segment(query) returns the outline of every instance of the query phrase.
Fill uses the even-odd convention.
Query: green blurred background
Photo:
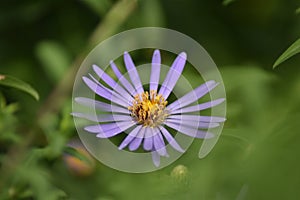
[[[0,118],[0,199],[95,199],[99,200],[146,199],[226,199],[300,199],[300,130],[299,126],[300,112],[300,56],[293,57],[274,69],[272,67],[275,61],[300,35],[300,14],[296,11],[300,6],[300,2],[296,0],[205,0],[75,0],[60,1],[56,0],[32,1],[4,0],[0,2],[0,74],[8,74],[27,82],[38,91],[40,98],[37,102],[30,96],[12,88],[0,86],[1,99]],[[197,158],[200,142],[196,140],[191,147],[181,158],[171,165],[161,170],[146,174],[127,174],[109,168],[87,156],[75,140],[77,136],[70,113],[71,109],[71,93],[74,76],[82,60],[95,45],[108,37],[124,30],[146,26],[158,26],[173,29],[188,35],[197,41],[207,50],[218,66],[223,77],[227,94],[227,119],[222,136],[213,150],[207,157],[201,160]],[[65,147],[71,141],[77,152]],[[149,59],[148,55],[140,60]]]

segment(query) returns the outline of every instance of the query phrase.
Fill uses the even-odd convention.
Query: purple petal
[[[140,125],[138,126],[131,131],[123,141],[118,148],[120,150],[124,149],[136,136],[140,131],[140,129],[143,127]]]
[[[154,130],[154,134],[153,138],[154,148],[157,153],[161,156],[168,156],[165,146],[165,144],[163,138],[162,139],[161,134],[158,128],[155,128]]]
[[[172,111],[173,110],[179,109],[196,101],[200,98],[206,94],[218,85],[219,84],[214,81],[209,81],[201,85],[192,91],[188,93],[168,106],[167,109]]]
[[[138,94],[142,94],[144,92],[139,75],[133,62],[131,56],[127,53],[129,52],[125,52],[124,55],[124,59],[125,65],[129,74],[129,76],[135,88],[138,93]]]
[[[126,108],[129,106],[129,103],[125,103],[127,102],[125,101],[123,97],[123,99],[117,96],[108,89],[103,86],[103,87],[100,85],[94,82],[88,78],[87,77],[83,77],[83,80],[90,89],[100,96],[108,100],[113,102]]]
[[[151,128],[147,128],[145,131],[145,136],[143,144],[143,148],[148,151],[150,151],[153,147],[153,129]]]
[[[93,65],[93,68],[95,72],[103,81],[117,92],[128,100],[131,101],[133,100],[132,96],[114,80],[108,75],[99,67],[97,65]]]
[[[160,77],[160,71],[161,59],[160,52],[159,50],[155,50],[153,54],[152,60],[152,64],[150,80],[150,91],[155,90],[153,91],[157,91],[158,86]]]
[[[145,128],[146,129],[148,128],[143,127],[138,133],[136,137],[131,141],[129,145],[129,149],[130,151],[134,151],[138,149],[141,144],[144,137],[145,132]]]
[[[104,114],[98,115],[94,114],[78,113],[71,113],[73,116],[90,120],[90,121],[99,122],[104,122],[121,121],[128,121],[132,120],[132,117],[128,115],[110,114]]]
[[[107,138],[112,137],[118,134],[123,132],[128,129],[134,125],[135,125],[135,123],[131,121],[124,121],[120,122],[117,122],[117,127],[116,127],[112,129],[108,129],[113,127],[108,125],[109,124],[104,124],[101,126],[103,131],[97,134],[97,137],[102,138]]]
[[[213,136],[213,134],[206,131],[203,131],[191,128],[178,124],[169,122],[165,122],[164,124],[175,130],[176,130],[182,133],[191,137],[200,138],[212,138]]]
[[[175,86],[182,72],[186,62],[186,57],[187,57],[186,53],[183,52],[179,54],[173,63],[159,91],[159,95],[160,93],[166,100]]]
[[[121,122],[110,123],[104,124],[100,124],[88,126],[87,125],[84,129],[89,132],[94,133],[98,133],[97,136],[97,137],[104,138],[108,138],[116,135],[126,130],[135,124],[134,122],[130,121],[123,121]]]
[[[207,102],[193,106],[191,106],[180,109],[170,111],[170,114],[178,114],[182,113],[195,112],[207,109],[218,105],[225,101],[225,98],[219,98],[221,99],[212,100],[214,101]]]
[[[129,110],[122,107],[121,107],[114,105],[109,104],[92,99],[83,97],[78,97],[74,99],[76,100],[75,101],[80,104],[88,107],[97,109],[103,111],[109,112],[118,113],[130,114]]]
[[[205,122],[195,121],[180,119],[168,119],[164,121],[169,122],[180,124],[184,124],[184,126],[188,126],[189,127],[199,129],[197,128],[203,129],[214,128],[219,126],[221,124],[217,123],[209,123]]]
[[[162,148],[162,155],[168,157],[169,157],[169,156],[166,149],[166,144],[165,143],[162,135],[160,129],[156,128],[158,132],[158,134],[157,134],[159,137],[164,146]]]
[[[113,70],[116,76],[121,83],[128,92],[133,96],[135,96],[137,93],[133,86],[131,84],[125,77],[126,76],[123,76],[113,61],[110,62],[111,67]]]
[[[198,121],[202,122],[217,123],[224,122],[226,119],[224,117],[208,116],[192,115],[171,115],[167,117],[170,119],[181,119],[191,121]]]
[[[93,67],[93,69],[95,72],[99,77],[100,78],[108,85],[112,87],[112,88],[116,86],[114,85],[118,84],[107,74],[99,67],[96,65],[91,66]]]
[[[160,157],[158,153],[154,150],[151,152],[153,162],[156,167],[159,167],[160,163]]]
[[[133,99],[132,96],[129,95],[129,96],[127,99],[126,96],[123,96],[108,88],[103,85],[94,77],[90,74],[89,75],[92,79],[98,86],[102,88],[110,94],[111,94],[112,97],[110,98],[117,98],[117,99],[122,101],[126,103],[127,105],[128,103],[129,102],[131,103]],[[118,90],[120,87],[121,86],[117,86]],[[126,91],[125,92],[128,94]],[[116,89],[115,87],[114,89]]]
[[[172,147],[178,151],[183,153],[184,151],[180,146],[169,132],[169,131],[164,128],[163,126],[159,126],[160,129],[162,133],[168,142]]]

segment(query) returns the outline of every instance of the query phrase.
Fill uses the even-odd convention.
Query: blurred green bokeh
[[[299,126],[300,112],[300,56],[295,56],[286,61],[273,70],[272,66],[278,57],[295,41],[300,37],[300,29],[299,0],[235,0],[231,1],[173,0],[93,0],[61,1],[55,0],[33,1],[4,0],[0,2],[0,74],[8,74],[27,82],[38,91],[40,98],[38,102],[26,94],[11,88],[0,86],[0,199],[95,199],[99,200],[130,199],[221,199],[300,199],[300,130]],[[170,28],[188,35],[200,43],[209,53],[216,63],[223,77],[227,94],[227,119],[222,136],[211,153],[200,161],[197,156],[201,141],[195,141],[191,147],[181,158],[171,165],[161,170],[146,174],[128,174],[111,169],[96,161],[90,162],[90,158],[80,160],[80,151],[70,153],[71,159],[66,158],[66,144],[77,136],[71,116],[71,92],[74,76],[82,60],[97,43],[108,37],[124,30],[146,26],[156,26]],[[140,54],[140,60],[149,59],[149,55]],[[74,171],[73,165],[80,165],[80,171]]]

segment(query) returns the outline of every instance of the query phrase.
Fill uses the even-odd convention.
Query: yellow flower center
[[[144,126],[154,127],[161,124],[168,115],[167,111],[165,109],[167,102],[162,96],[163,95],[157,95],[157,92],[151,89],[150,94],[147,91],[141,94],[135,96],[133,102],[132,106],[128,107],[129,111],[131,111],[131,115],[136,122],[143,125]]]

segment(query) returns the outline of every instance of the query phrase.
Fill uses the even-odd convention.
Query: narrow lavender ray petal
[[[143,144],[143,148],[148,151],[150,151],[153,147],[153,129],[151,128],[147,128],[145,131],[145,135]]]
[[[173,110],[169,111],[170,114],[177,114],[184,113],[195,112],[207,109],[218,105],[225,101],[225,98],[219,98],[221,99],[212,100],[214,101],[207,102],[192,106],[186,107],[181,109]]]
[[[200,121],[205,122],[220,122],[218,123],[226,121],[226,118],[222,117],[214,116],[200,116]]]
[[[106,87],[102,84],[94,77],[90,74],[89,75],[96,84],[100,87],[106,91],[110,94],[111,94],[111,99],[116,99],[122,101],[126,104],[129,104],[127,103],[132,102],[133,98],[131,96],[127,98],[126,97],[121,95],[118,93],[115,92],[117,91],[114,91]]]
[[[158,127],[157,129],[158,133],[157,134],[159,137],[164,146],[162,147],[164,148],[162,148],[164,152],[164,156],[169,157],[169,155],[167,151],[165,142],[161,133],[160,129]]]
[[[114,105],[109,104],[92,99],[83,97],[76,97],[74,101],[80,104],[88,107],[97,109],[101,111],[111,112],[116,113],[130,114],[129,110],[122,107],[121,107]]]
[[[175,86],[184,68],[186,61],[187,56],[186,53],[183,52],[179,54],[172,65],[163,83],[159,91],[159,95],[160,93],[166,100],[170,94]]]
[[[169,131],[162,126],[159,126],[160,129],[163,135],[171,146],[176,150],[182,153],[184,152],[184,151],[180,146],[175,139],[169,132]]]
[[[220,125],[219,123],[215,123],[211,122],[212,123],[204,122],[196,121],[180,119],[167,119],[164,121],[178,124],[182,124],[181,125],[197,129],[205,129],[218,127]]]
[[[133,96],[135,96],[137,93],[135,89],[131,84],[125,77],[125,76],[122,75],[118,68],[112,60],[110,63],[110,65],[114,72],[116,76],[120,82],[129,93]]]
[[[120,150],[124,149],[136,136],[139,132],[142,127],[140,124],[139,126],[135,127],[127,136],[122,142],[118,148]]]
[[[209,132],[196,129],[191,128],[177,124],[169,122],[165,122],[164,124],[171,128],[191,137],[198,138],[212,138],[214,136],[213,134]]]
[[[104,98],[117,104],[126,108],[130,105],[129,104],[124,102],[124,99],[122,100],[113,96],[108,90],[106,90],[100,86],[99,85],[88,78],[87,77],[83,77],[83,79],[87,86],[98,95]]]
[[[86,77],[82,77],[83,80],[88,87],[94,92],[100,96],[102,96],[102,97],[107,99],[110,100],[111,96],[111,94],[102,88],[93,81]]]
[[[151,73],[150,78],[150,91],[152,90],[157,91],[160,77],[161,58],[160,52],[159,50],[155,50],[153,54],[152,61]]]
[[[161,156],[168,156],[165,146],[165,144],[163,140],[162,141],[159,135],[160,134],[161,134],[159,130],[160,129],[155,128],[157,129],[155,130],[154,131],[153,139],[154,147],[157,153]]]
[[[86,119],[95,122],[104,122],[121,121],[128,121],[132,120],[132,117],[128,115],[112,114],[103,114],[99,115],[83,113],[71,113],[73,116]]]
[[[97,137],[104,138],[108,138],[116,135],[124,131],[134,125],[135,123],[131,121],[120,121],[122,122],[117,122],[104,124],[100,124],[87,126],[83,129],[85,130],[92,133],[98,133]]]
[[[130,121],[126,121],[124,122],[116,122],[104,124],[99,124],[86,126],[84,129],[89,132],[94,133],[99,133],[103,134],[107,131],[113,130],[114,129],[118,129],[116,128],[120,129],[124,127],[126,127],[132,124],[132,122]]]
[[[93,65],[93,69],[98,76],[108,85],[117,92],[121,95],[125,97],[127,99],[131,101],[133,100],[132,96],[123,88],[114,80],[99,67],[97,65]]]
[[[112,87],[112,88],[116,86],[117,84],[106,72],[96,65],[94,65],[92,66],[94,71],[98,76],[100,78],[108,85]]]
[[[178,119],[182,120],[181,119],[189,121],[198,121],[202,122],[217,123],[224,122],[226,119],[223,117],[211,116],[192,115],[171,115],[167,117],[170,119]]]
[[[219,84],[214,81],[209,81],[199,86],[195,89],[188,93],[171,104],[167,107],[170,110],[174,110],[179,109],[192,103],[196,101],[208,93]]]
[[[159,167],[160,163],[160,157],[158,153],[154,150],[153,149],[151,153],[153,162],[156,167]]]
[[[84,130],[85,130],[91,133],[102,133],[105,131],[102,129],[102,125],[98,124],[96,125],[90,125],[85,127]],[[111,123],[106,125],[109,125],[109,129],[107,130],[112,130],[118,128],[119,126],[115,123]]]
[[[128,129],[134,125],[135,125],[135,123],[131,121],[123,121],[119,122],[116,122],[117,126],[116,128],[112,129],[111,128],[109,125],[110,124],[102,124],[102,126],[103,132],[98,133],[97,136],[97,137],[102,138],[107,138],[112,137]]]
[[[125,52],[124,55],[124,59],[125,65],[129,74],[129,76],[135,88],[138,93],[138,94],[142,94],[144,91],[143,87],[141,83],[140,77],[134,64],[131,57],[128,52]]]
[[[96,136],[96,137],[101,138],[109,138],[117,135],[128,129],[132,126],[134,125],[132,124],[133,125],[129,125],[125,128],[119,129],[121,128],[117,128],[109,130],[110,133],[98,133]]]
[[[147,128],[143,127],[142,128],[134,139],[130,142],[129,146],[129,150],[132,151],[133,151],[137,150],[140,146],[144,137],[145,131],[145,129]]]
[[[122,76],[123,76],[118,68],[115,63],[111,60],[110,63],[110,65],[114,73],[118,79]]]

